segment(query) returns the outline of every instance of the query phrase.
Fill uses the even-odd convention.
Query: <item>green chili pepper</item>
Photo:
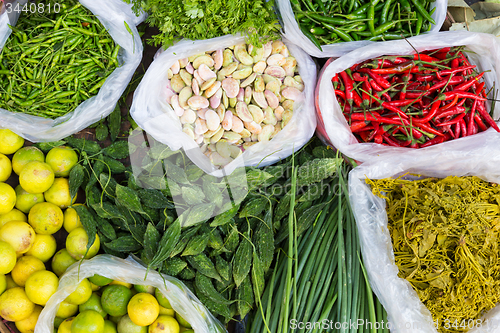
[[[426,19],[433,24],[436,24],[434,20],[431,16],[427,11],[422,3],[417,0],[410,0],[414,6],[417,11]]]
[[[368,23],[367,21],[368,27],[373,36],[375,36],[374,20],[375,16],[375,9],[373,4],[371,4],[368,9],[367,13]]]
[[[302,27],[300,27],[301,30],[304,35],[317,47],[321,52],[322,50],[321,46],[319,42],[313,34],[312,34],[307,30]]]

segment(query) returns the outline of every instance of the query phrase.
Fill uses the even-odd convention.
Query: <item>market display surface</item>
[[[443,20],[444,1],[397,0],[351,1],[248,1],[108,0],[106,16],[88,0],[56,2],[57,0],[0,3],[0,42],[0,312],[2,333],[56,333],[389,332],[498,332],[496,308],[500,295],[498,284],[498,224],[500,203],[494,169],[500,137],[496,101],[500,56],[487,50],[500,48],[495,38],[477,33],[437,33]],[[360,164],[352,150],[332,147],[336,134],[350,137],[348,144],[370,150],[397,148],[398,154],[367,154]],[[151,69],[170,61],[162,70],[162,86],[148,90],[143,78],[151,79]],[[289,16],[316,50],[287,36]],[[430,38],[445,39],[444,47],[421,47]],[[410,52],[395,53],[390,45],[409,44]],[[339,112],[330,113],[321,102],[328,98]],[[325,97],[319,83],[327,79],[331,96]],[[334,73],[327,71],[338,63],[353,62]],[[174,130],[159,134],[166,118]],[[474,45],[472,38],[490,41],[491,45]],[[372,55],[354,63],[362,49]],[[332,134],[329,122],[345,124]],[[37,133],[25,124],[48,126]],[[148,106],[133,102],[147,94]],[[151,106],[159,116],[147,119]],[[146,122],[154,134],[139,127]],[[170,144],[187,140],[194,145]],[[385,51],[372,56],[376,46]],[[176,135],[175,140],[164,140],[163,136]]]

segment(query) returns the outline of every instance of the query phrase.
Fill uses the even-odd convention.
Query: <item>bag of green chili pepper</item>
[[[363,164],[349,173],[349,196],[358,229],[364,262],[372,288],[387,311],[392,333],[411,332],[441,333],[462,332],[498,332],[500,316],[498,301],[500,284],[498,280],[498,223],[500,216],[498,201],[500,178],[498,167],[500,160],[500,136],[495,130],[480,134],[482,139],[469,144],[465,152],[415,150],[408,154],[400,154],[397,159],[385,158]]]
[[[309,55],[317,57],[336,57],[376,41],[400,39],[418,35],[428,32],[434,33],[439,31],[445,19],[447,10],[447,0],[363,0],[359,1],[349,0],[332,1],[328,0],[277,0],[276,2],[284,32],[284,36],[295,44],[300,45]]]
[[[77,1],[48,0],[31,2],[24,5],[17,2],[5,5],[5,10],[0,16],[0,117],[0,127],[10,129],[32,142],[59,140],[83,129],[103,118],[113,111],[118,100],[127,86],[142,58],[143,47],[136,26],[145,19],[145,14],[138,17],[131,11],[131,6],[120,0],[112,0],[101,2],[87,0]]]

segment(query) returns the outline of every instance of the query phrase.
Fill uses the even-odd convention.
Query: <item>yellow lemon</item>
[[[60,250],[56,253],[52,259],[52,263],[51,267],[53,272],[60,277],[67,269],[70,266],[76,262],[78,261],[72,257],[65,248]]]
[[[57,333],[72,333],[71,331],[71,327],[75,317],[72,317],[65,319],[59,326]]]
[[[16,284],[11,275],[12,274],[7,274],[6,277],[6,289],[10,289],[13,288],[18,287],[20,286]]]
[[[160,315],[149,327],[148,333],[179,333],[180,329],[179,323],[171,316],[164,315]]]
[[[11,289],[6,290],[0,297],[0,316],[9,321],[19,321],[28,318],[31,314],[35,308],[35,304],[29,300],[23,288],[19,287],[16,287]]]
[[[64,229],[69,233],[75,229],[82,226],[79,216],[74,208],[70,207],[68,207],[64,212],[64,216],[63,225]]]
[[[136,324],[130,319],[129,315],[125,315],[120,318],[120,319],[117,325],[117,332],[120,333],[147,333],[149,329],[145,326],[141,326]]]
[[[35,257],[39,259],[44,263],[48,261],[55,254],[57,247],[56,239],[51,235],[36,234],[35,241],[33,245],[30,250],[26,252],[26,255],[30,255]]]
[[[32,161],[25,165],[21,171],[19,177],[19,182],[23,189],[30,193],[36,194],[46,192],[52,185],[55,177],[52,168],[46,163],[41,162],[37,161]]]
[[[16,257],[16,252],[12,246],[12,245],[4,241],[0,241],[0,274],[6,274],[12,271],[16,264],[17,256]]]
[[[62,301],[59,305],[58,309],[56,313],[56,317],[57,317],[65,319],[70,317],[74,315],[78,312],[78,305],[69,303],[64,301]]]
[[[20,221],[10,221],[0,228],[0,239],[8,243],[13,247],[17,254],[22,254],[27,252],[32,246],[35,240],[35,232],[31,226],[28,223]]]
[[[4,154],[0,154],[0,182],[5,182],[10,176],[12,172],[12,165],[10,159],[6,156]]]
[[[128,314],[133,323],[140,326],[147,326],[152,324],[157,318],[159,314],[159,306],[158,302],[154,296],[148,293],[138,293],[132,297],[127,306]]]
[[[27,280],[25,286],[25,291],[28,297],[33,303],[44,306],[50,298],[57,290],[59,283],[59,279],[53,272],[45,270],[34,272]]]
[[[46,158],[46,162],[51,166],[55,173],[56,177],[68,177],[73,166],[75,166],[78,162],[78,156],[76,152],[72,148],[64,146],[60,146],[52,149],[48,152]]]
[[[116,280],[114,280],[108,284],[113,285],[121,285],[126,287],[130,289],[133,285],[130,283],[129,283],[122,281]]]
[[[17,209],[12,209],[11,211],[5,214],[0,214],[0,228],[6,223],[12,221],[19,221],[28,222],[28,220],[25,214]]]
[[[33,146],[28,147],[24,147],[20,149],[13,155],[12,160],[12,169],[18,176],[26,164],[33,161],[45,162],[45,156],[41,150]]]
[[[69,254],[74,258],[78,260],[85,258],[86,259],[90,259],[98,253],[100,246],[100,242],[99,237],[97,234],[94,242],[87,253],[87,249],[88,237],[83,227],[79,227],[70,232],[66,240],[66,248]]]
[[[91,282],[91,287],[93,292],[96,291],[100,289],[100,286],[96,285],[95,284]]]
[[[7,288],[7,279],[6,275],[2,274],[0,274],[0,296]]]
[[[24,287],[27,280],[32,274],[38,271],[46,270],[44,263],[40,260],[32,256],[24,256],[19,259],[11,272],[11,276],[16,284],[22,287]]]
[[[92,293],[91,285],[88,279],[83,279],[78,285],[75,291],[68,295],[65,301],[69,303],[79,305],[84,303],[91,297]]]
[[[37,204],[33,206],[29,212],[28,219],[29,224],[31,225],[37,234],[53,234],[62,228],[63,222],[63,213],[61,209],[53,203],[47,202],[43,202]]]
[[[0,129],[0,153],[7,155],[12,154],[14,153],[24,145],[24,139],[15,133],[8,129]]]
[[[5,183],[1,182],[0,183],[0,214],[5,214],[11,211],[14,207],[16,203],[16,194],[13,188],[9,185]]]
[[[45,201],[42,193],[37,194],[33,194],[26,191],[19,185],[15,189],[17,198],[15,206],[18,210],[22,212],[27,214],[33,206],[37,204]]]
[[[74,203],[77,198],[76,194],[72,201],[69,190],[69,182],[67,178],[55,178],[55,179],[51,187],[46,191],[44,193],[45,200],[54,204],[62,209],[64,209]]]
[[[36,305],[32,313],[25,319],[18,321],[15,322],[15,325],[17,329],[18,329],[20,333],[33,333],[40,314],[43,308],[41,306],[37,305]]]

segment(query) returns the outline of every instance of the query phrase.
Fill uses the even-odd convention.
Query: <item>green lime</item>
[[[102,316],[95,311],[91,310],[86,310],[86,311],[79,313],[74,320],[71,326],[71,333],[102,333],[104,329],[104,320]]]
[[[153,286],[145,285],[134,285],[134,288],[137,292],[142,293],[147,293],[154,294],[155,288]]]
[[[172,307],[168,299],[161,293],[159,289],[156,288],[154,293],[157,300],[159,304],[163,307],[168,309],[172,309]]]
[[[90,298],[84,303],[79,305],[79,312],[82,312],[86,310],[93,310],[97,312],[104,318],[107,314],[104,310],[101,304],[101,298],[97,293],[93,292]]]
[[[128,315],[124,315],[120,320],[117,325],[117,332],[120,333],[148,333],[148,327],[146,326],[141,326],[134,324]]]
[[[54,328],[57,328],[55,329],[59,328],[60,325],[66,318],[55,317],[54,322]]]
[[[113,281],[113,279],[110,279],[105,277],[98,274],[95,274],[95,275],[89,278],[90,282],[91,282],[96,285],[101,287],[107,285]]]
[[[127,312],[127,306],[129,301],[133,295],[132,291],[126,287],[122,285],[111,285],[104,288],[101,297],[101,303],[105,312],[112,316],[124,316]]]
[[[104,328],[103,333],[117,333],[117,327],[115,323],[109,320],[105,320],[104,324]]]
[[[188,322],[180,315],[176,312],[175,314],[175,318],[176,318],[178,323],[182,326],[188,328],[192,328],[191,324]]]

